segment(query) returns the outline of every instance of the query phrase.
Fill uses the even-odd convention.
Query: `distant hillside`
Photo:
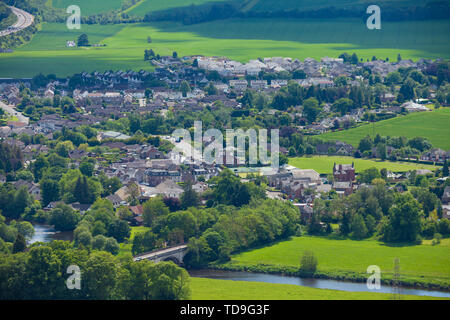
[[[323,0],[245,0],[227,0],[223,1],[209,1],[199,5],[184,6],[163,10],[154,10],[147,12],[144,21],[175,21],[187,24],[193,24],[216,20],[232,18],[289,18],[304,19],[367,18],[366,10],[368,5],[373,4],[371,0],[343,0],[339,1]],[[447,19],[450,14],[450,0],[430,0],[426,1],[414,0],[410,1],[398,0],[382,0],[376,3],[381,7],[383,21],[401,21]],[[141,14],[144,7],[142,4],[139,9]],[[150,5],[152,2],[143,2]]]
[[[281,1],[277,0],[247,0],[247,10],[257,12],[269,12],[285,10],[315,10],[330,7],[340,8],[353,7],[366,7],[372,4],[376,4],[381,7],[386,6],[393,7],[400,7],[422,6],[426,3],[433,2],[437,2],[430,0],[380,0],[375,2],[372,0],[298,0],[285,0]]]

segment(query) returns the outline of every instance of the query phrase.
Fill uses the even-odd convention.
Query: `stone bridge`
[[[183,260],[187,250],[187,245],[178,245],[180,246],[170,247],[146,253],[141,254],[133,258],[134,261],[149,260],[154,262],[167,261],[172,261],[178,265],[183,265]]]

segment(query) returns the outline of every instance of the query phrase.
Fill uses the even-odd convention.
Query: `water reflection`
[[[40,224],[34,224],[33,226],[35,230],[34,236],[32,238],[29,242],[29,244],[31,244],[37,242],[50,242],[53,240],[59,240],[72,241],[73,239],[73,232],[71,231],[65,232],[61,232],[57,231],[51,226]]]

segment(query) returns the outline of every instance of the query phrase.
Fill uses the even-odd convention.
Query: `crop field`
[[[450,21],[424,21],[385,23],[382,30],[369,31],[360,20],[310,20],[268,19],[233,19],[197,24],[188,26],[177,23],[166,22],[147,24],[93,25],[82,25],[82,30],[68,30],[64,24],[46,23],[30,43],[18,48],[12,53],[0,54],[0,77],[31,77],[41,72],[46,74],[53,73],[59,76],[64,76],[83,71],[102,71],[112,69],[151,69],[150,65],[143,60],[144,50],[150,48],[162,55],[169,55],[176,50],[180,56],[197,54],[226,56],[243,62],[260,57],[281,56],[303,59],[309,57],[319,59],[325,56],[337,56],[343,52],[356,53],[366,60],[375,55],[379,58],[395,60],[399,52],[405,58],[417,59],[422,58],[450,57],[450,42],[448,36],[450,29]],[[89,48],[65,48],[66,40],[75,40],[83,32],[89,36],[90,43],[103,42],[107,47]],[[152,36],[152,44],[147,43],[147,36]]]
[[[71,5],[77,5],[80,7],[82,16],[95,14],[109,11],[119,9],[121,8],[122,0],[106,0],[108,1],[102,0],[52,0],[52,7],[65,9]]]
[[[443,242],[439,245],[433,246],[429,244],[415,245],[404,245],[390,246],[374,240],[357,241],[349,240],[336,240],[320,237],[295,237],[290,240],[277,243],[270,246],[234,255],[230,264],[246,266],[263,265],[299,267],[302,254],[306,250],[313,251],[318,260],[318,271],[330,274],[342,274],[346,273],[365,274],[368,266],[375,265],[380,266],[382,274],[392,275],[395,257],[400,259],[401,278],[437,281],[449,285],[450,281],[450,246],[448,242]]]
[[[424,137],[430,140],[434,148],[441,148],[445,150],[450,150],[450,108],[441,108],[431,112],[422,112],[409,114],[405,116],[398,117],[382,121],[364,125],[348,130],[322,134],[319,137],[324,140],[339,140],[357,146],[360,140],[367,135],[379,134],[383,136],[404,136],[410,138],[419,137]]]
[[[142,17],[146,15],[146,14],[150,12],[168,9],[178,7],[182,7],[189,6],[193,4],[198,5],[205,3],[217,1],[224,1],[222,0],[143,0],[126,13],[130,14],[128,15]]]
[[[340,156],[312,156],[310,157],[298,157],[289,159],[289,164],[300,169],[313,169],[321,174],[331,174],[333,171],[333,167],[334,163],[339,164],[348,164],[355,163],[355,168],[357,173],[373,167],[375,167],[380,170],[384,168],[392,172],[405,172],[420,169],[436,170],[436,166],[420,164],[403,162],[378,161],[374,160],[358,159],[350,157]]]
[[[191,278],[191,299],[194,300],[387,300],[391,298],[391,294],[364,292],[351,292],[311,288],[293,285],[277,284],[257,282],[251,282],[197,278]],[[408,300],[436,299],[431,297],[403,295],[401,299]]]

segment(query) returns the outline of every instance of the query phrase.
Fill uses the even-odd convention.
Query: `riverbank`
[[[309,288],[296,285],[253,282],[197,278],[191,277],[191,300],[390,300],[394,298],[392,294],[384,293],[360,292],[352,292],[333,290]],[[426,296],[408,295],[401,295],[396,297],[402,300],[448,300],[448,298],[442,298]]]
[[[394,259],[398,258],[400,262],[400,282],[401,286],[428,289],[436,289],[450,292],[450,239],[443,239],[440,245],[434,246],[430,244],[414,245],[388,245],[375,240],[356,241],[347,239],[341,240],[322,237],[305,236],[303,237],[294,237],[289,240],[280,242],[261,248],[247,251],[234,255],[231,261],[223,264],[211,264],[211,268],[222,270],[255,272],[284,275],[299,276],[298,271],[302,254],[306,250],[312,251],[318,259],[318,269],[313,278],[340,280],[356,282],[365,282],[368,276],[367,267],[373,265],[380,266],[382,282],[390,285],[393,279]]]

